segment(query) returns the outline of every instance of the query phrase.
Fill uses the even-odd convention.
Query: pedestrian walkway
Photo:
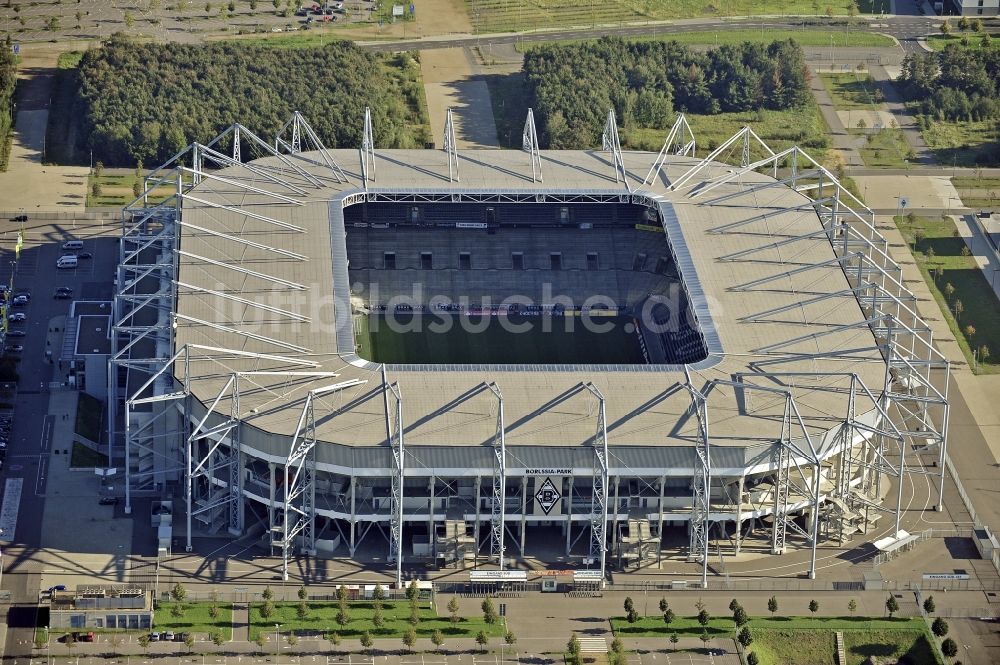
[[[874,64],[869,68],[869,72],[883,93],[884,104],[888,111],[892,113],[908,145],[914,152],[913,164],[932,165],[937,163],[933,153],[924,140],[916,121],[906,108],[903,99],[893,84],[892,77],[883,65]]]
[[[247,604],[240,603],[233,606],[232,622],[233,632],[233,640],[239,642],[249,642],[249,609]]]
[[[580,649],[581,653],[606,653],[608,650],[608,645],[605,637],[593,637],[577,635],[580,645]]]
[[[829,128],[833,143],[833,148],[839,151],[843,156],[847,166],[863,166],[864,162],[857,147],[858,139],[850,135],[840,119],[833,102],[820,77],[814,70],[810,79],[810,87],[823,117]]]

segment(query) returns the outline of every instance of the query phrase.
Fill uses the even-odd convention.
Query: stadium
[[[186,509],[174,526],[189,552],[198,535],[253,536],[287,567],[299,556],[338,556],[383,569],[399,582],[414,563],[426,570],[479,566],[506,571],[552,566],[593,569],[596,578],[683,558],[707,587],[709,552],[806,553],[802,573],[816,577],[816,544],[882,537],[883,548],[901,548],[911,536],[900,528],[903,478],[910,473],[936,477],[940,504],[947,439],[947,363],[937,351],[870,212],[824,167],[797,147],[774,152],[747,127],[700,159],[685,117],[679,116],[659,154],[621,150],[614,114],[609,113],[601,151],[540,151],[532,113],[524,125],[523,150],[459,150],[450,111],[442,150],[375,150],[367,114],[359,149],[328,149],[298,113],[269,141],[236,124],[207,144],[193,144],[147,177],[145,194],[124,210],[109,389],[113,457],[125,468],[126,512],[138,497],[178,496]]]

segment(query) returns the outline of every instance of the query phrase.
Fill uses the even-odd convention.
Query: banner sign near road
[[[923,580],[970,580],[970,574],[958,573],[943,573],[941,574],[924,574],[922,577]]]

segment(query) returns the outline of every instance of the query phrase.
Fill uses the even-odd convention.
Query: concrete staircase
[[[846,654],[843,633],[838,630],[835,634],[836,643],[837,661],[839,665],[847,665]]]

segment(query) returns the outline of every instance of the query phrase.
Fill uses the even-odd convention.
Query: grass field
[[[873,84],[870,75],[860,75],[853,73],[839,73],[835,74],[820,74],[820,79],[829,93],[836,109],[841,110],[870,110],[874,109]]]
[[[647,36],[629,37],[629,41],[676,41],[683,44],[716,46],[740,44],[744,42],[769,43],[775,40],[793,39],[803,46],[827,47],[831,46],[831,38],[835,47],[892,47],[896,43],[887,36],[861,31],[847,32],[843,29],[833,30],[809,29],[796,30],[776,29],[758,24],[758,28],[742,28],[734,27],[726,30],[678,32]],[[521,42],[515,45],[518,51],[525,52],[540,45],[553,43],[562,44],[580,43],[591,40],[556,40],[552,42]]]
[[[326,634],[337,632],[342,638],[356,638],[367,630],[375,638],[401,637],[412,626],[409,622],[410,610],[407,602],[386,602],[383,606],[384,625],[380,628],[375,628],[373,621],[374,610],[371,602],[348,602],[348,611],[350,620],[346,626],[341,626],[334,621],[339,609],[337,602],[313,602],[308,604],[308,613],[304,619],[298,618],[297,603],[275,603],[275,612],[268,619],[261,618],[259,602],[252,604],[250,610],[250,641],[256,640],[261,631],[273,636],[275,624],[281,624],[281,633],[312,634]],[[432,608],[422,604],[419,623],[414,627],[419,637],[427,638],[439,629],[446,638],[473,637],[481,630],[492,636],[500,636],[505,631],[501,623],[488,624],[480,617],[461,617],[459,622],[452,623],[449,616],[438,617]]]
[[[355,317],[355,331],[359,354],[368,360],[394,364],[549,364],[576,363],[601,364],[640,364],[644,362],[631,317],[595,317],[591,326],[586,319],[573,316],[562,317],[511,315],[499,316],[457,315],[441,312],[429,314],[395,313],[390,317],[384,314]],[[593,329],[595,325],[610,328],[602,333]]]
[[[930,35],[927,39],[928,46],[935,50],[943,50],[948,44],[955,44],[973,50],[982,50],[981,34],[969,32],[965,34],[959,33],[953,33],[949,35]],[[990,48],[1000,48],[1000,34],[992,34],[991,38]],[[963,37],[968,38],[963,41]]]
[[[183,611],[180,617],[174,617],[171,611],[176,602],[160,602],[155,615],[154,625],[156,629],[163,631],[186,632],[202,635],[206,635],[216,632],[221,632],[227,641],[232,639],[232,610],[230,605],[223,603],[218,604],[218,616],[213,619],[210,615],[211,603],[202,602],[182,604]]]
[[[952,177],[952,182],[965,205],[974,208],[991,208],[1000,204],[1000,178]]]
[[[978,372],[994,373],[1000,371],[1000,303],[994,295],[990,284],[977,265],[974,257],[961,255],[965,242],[956,235],[956,227],[950,219],[916,217],[912,219],[905,216],[895,218],[897,225],[912,248],[918,230],[925,236],[916,245],[915,257],[917,264],[970,365],[976,365],[972,350],[985,346],[989,349],[989,357],[978,365]],[[956,317],[954,310],[956,301],[961,301],[964,309],[960,317]],[[950,298],[946,293],[949,284],[955,289]],[[966,328],[969,324],[975,328],[974,334],[970,335]],[[934,275],[939,267],[942,272],[940,277]],[[928,257],[929,250],[933,250],[933,258]]]
[[[1000,131],[995,120],[967,121],[962,122],[931,120],[922,133],[927,144],[934,152],[938,162],[945,166],[951,165],[964,166],[1000,166]]]
[[[581,4],[572,0],[467,0],[468,11],[476,31],[481,33],[531,30],[535,29],[562,26],[604,25],[625,22],[686,18],[730,16],[744,17],[786,15],[801,15],[824,16],[828,6],[834,15],[846,16],[852,3],[848,0],[834,0],[822,3],[815,0],[718,0],[711,2],[700,0],[675,0],[669,3],[656,0],[609,0],[602,2],[591,0]],[[868,0],[860,4],[862,10],[878,9],[879,0]]]
[[[863,161],[867,166],[893,168],[910,168],[913,157],[913,153],[906,141],[900,129],[885,128],[877,132],[868,133],[867,141],[860,151]],[[862,130],[852,130],[852,133],[862,134]]]
[[[119,207],[127,205],[135,199],[134,186],[137,181],[141,184],[141,178],[137,177],[134,172],[126,170],[115,170],[115,172],[104,171],[99,177],[92,174],[88,175],[86,207],[99,207],[106,206]],[[152,191],[149,196],[150,203],[159,203],[175,193],[176,188],[169,186],[160,186]],[[100,185],[101,191],[99,196],[93,194],[93,186],[96,182]]]

